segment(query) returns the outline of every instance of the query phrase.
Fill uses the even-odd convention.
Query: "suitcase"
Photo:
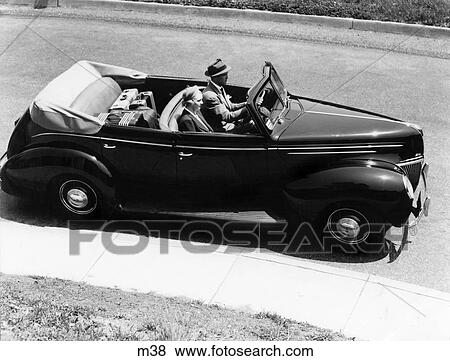
[[[121,110],[114,110],[109,113],[102,113],[98,115],[98,119],[110,125],[127,127],[128,126],[142,127],[145,128],[159,129],[159,118],[157,113],[153,110],[147,107],[142,107],[133,111]]]

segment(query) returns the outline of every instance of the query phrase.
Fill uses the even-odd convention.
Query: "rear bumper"
[[[414,197],[412,205],[412,211],[410,216],[408,220],[408,227],[412,228],[417,226],[423,216],[428,216],[431,198],[428,192],[427,185],[427,180],[429,165],[425,162],[422,167],[419,182],[414,193]]]

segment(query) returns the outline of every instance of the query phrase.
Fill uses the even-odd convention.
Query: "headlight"
[[[411,183],[406,175],[404,175],[402,176],[404,185],[408,195],[411,200],[415,199],[414,198],[414,191]]]

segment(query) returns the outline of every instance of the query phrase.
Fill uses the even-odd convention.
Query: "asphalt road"
[[[425,133],[426,158],[430,165],[429,183],[433,198],[429,217],[422,220],[417,234],[410,237],[412,242],[393,263],[387,257],[377,260],[361,257],[335,257],[319,262],[417,284],[450,292],[450,236],[447,229],[450,225],[450,189],[449,185],[450,169],[449,155],[450,151],[450,61],[442,58],[412,55],[384,50],[288,39],[274,39],[207,31],[157,26],[145,23],[134,24],[130,22],[117,23],[109,21],[62,18],[0,16],[0,90],[1,114],[0,150],[5,149],[15,120],[44,85],[76,61],[84,59],[115,64],[157,74],[203,77],[204,67],[218,56],[231,65],[230,82],[249,86],[259,79],[263,60],[273,61],[291,92],[311,97],[321,98],[382,113],[410,121],[423,126]],[[48,207],[18,200],[0,192],[0,214],[2,218],[44,226],[56,221],[48,211]],[[392,48],[401,43],[404,48],[410,39],[412,47],[419,42],[423,48],[426,39],[391,37]],[[448,39],[440,39],[440,46],[449,47]]]

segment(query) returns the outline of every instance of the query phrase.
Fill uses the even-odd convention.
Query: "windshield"
[[[255,106],[262,117],[266,128],[271,132],[274,128],[278,119],[286,108],[288,104],[288,100],[287,91],[277,73],[270,63],[264,67],[263,73],[264,77],[268,78],[255,97]]]
[[[285,87],[274,68],[272,67],[271,66],[270,81],[279,98],[283,105],[284,106],[288,105],[287,104],[287,91]]]

